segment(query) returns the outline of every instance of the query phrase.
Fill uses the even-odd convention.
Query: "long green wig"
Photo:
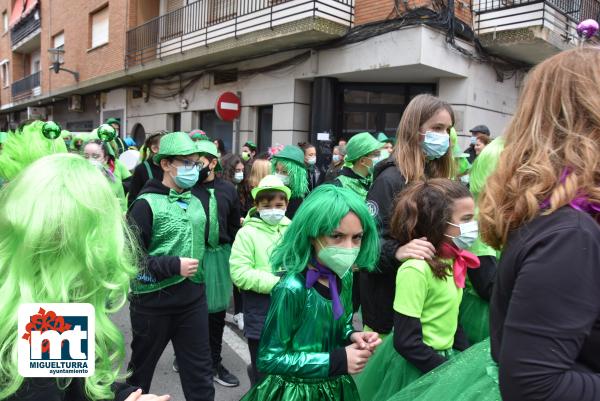
[[[476,199],[483,190],[488,178],[495,170],[501,153],[504,149],[504,137],[500,137],[495,139],[483,149],[473,163],[470,173],[470,189]]]
[[[108,315],[120,309],[126,301],[130,280],[136,275],[135,240],[128,230],[118,203],[104,176],[87,161],[78,155],[58,154],[42,158],[31,165],[0,191],[0,310],[3,319],[0,325],[0,400],[15,394],[24,381],[18,373],[17,356],[17,310],[21,303],[91,303],[95,308],[96,329],[95,346],[95,375],[85,379],[85,393],[90,400],[114,399],[110,386],[117,379],[125,354],[123,336]],[[69,385],[69,379],[61,378],[56,381],[61,388]]]
[[[324,236],[331,235],[339,225],[341,220],[349,213],[354,213],[360,220],[363,230],[363,236],[360,252],[356,261],[357,266],[370,270],[375,267],[379,254],[379,238],[375,222],[364,201],[351,190],[331,185],[321,185],[306,198],[296,213],[292,222],[286,231],[281,241],[275,249],[271,257],[271,263],[275,271],[284,270],[291,272],[300,272],[304,270],[314,253],[311,240]]]
[[[6,180],[10,181],[21,171],[35,161],[45,156],[55,153],[66,153],[67,149],[63,140],[59,138],[53,140],[45,138],[42,133],[43,121],[35,121],[23,127],[20,131],[9,134],[7,140],[3,145],[3,149],[0,155],[0,177]]]
[[[304,198],[309,191],[308,184],[308,175],[305,167],[285,158],[279,158],[275,155],[272,159],[272,172],[275,173],[277,163],[281,163],[285,168],[289,177],[289,184],[287,185],[290,189],[292,193],[292,198]]]

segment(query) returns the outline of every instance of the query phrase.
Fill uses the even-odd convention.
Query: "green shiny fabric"
[[[365,186],[362,182],[366,182],[371,181],[366,178],[361,180],[352,178],[345,176],[341,175],[337,177],[340,182],[344,188],[350,189],[363,199],[366,200],[369,185]]]
[[[215,192],[214,188],[209,188],[208,191],[210,195],[209,202],[209,228],[208,243],[210,247],[215,248],[219,247],[219,231],[218,208],[217,201],[215,196]]]
[[[383,342],[378,348],[375,353],[370,359],[362,373],[355,377],[361,400],[378,401],[384,401],[422,376],[422,372],[397,352],[394,347],[393,332]],[[452,349],[435,351],[449,360],[459,353]]]
[[[206,217],[202,204],[197,198],[192,196],[187,210],[169,201],[168,196],[154,193],[141,194],[137,199],[143,199],[147,201],[152,211],[153,219],[151,240],[147,251],[149,256],[158,256],[167,255],[192,258],[202,260],[204,255],[204,230],[206,222]],[[156,291],[181,282],[186,279],[179,275],[175,275],[159,282],[153,283],[147,283],[136,280],[132,281],[132,292],[137,294]],[[196,283],[202,283],[204,279],[203,269],[198,269],[197,273],[189,279]]]
[[[464,330],[470,343],[473,344],[479,343],[489,336],[489,303],[479,297],[475,291],[469,283],[463,292],[463,297],[461,301],[459,312],[459,324]]]
[[[231,253],[231,245],[225,244],[216,248],[208,247],[205,252],[202,261],[202,266],[205,278],[208,313],[214,313],[226,310],[229,305],[233,287],[230,272],[229,260]]]
[[[306,278],[301,274],[288,272],[272,290],[270,307],[261,336],[257,364],[258,370],[267,375],[263,381],[251,389],[242,400],[247,401],[255,400],[310,401],[324,400],[335,401],[359,401],[358,394],[353,380],[348,374],[329,378],[329,354],[332,350],[346,346],[353,331],[352,322],[352,275],[347,273],[342,281],[341,301],[344,308],[344,314],[336,321],[333,316],[332,302],[322,296],[313,288],[307,289],[305,284]]]

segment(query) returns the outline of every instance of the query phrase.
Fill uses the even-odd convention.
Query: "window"
[[[8,18],[8,14],[6,10],[2,13],[3,32],[6,32],[8,29],[9,22]]]
[[[62,33],[56,34],[53,38],[53,48],[63,48],[64,46],[64,32],[60,32]]]
[[[2,84],[2,87],[8,87],[10,83],[9,74],[9,64],[8,60],[3,60],[0,64],[0,72]]]
[[[90,15],[91,23],[91,47],[92,49],[102,45],[108,43],[109,35],[109,19],[108,6]]]

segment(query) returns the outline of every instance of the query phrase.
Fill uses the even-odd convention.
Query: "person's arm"
[[[498,358],[500,391],[504,400],[589,401],[600,399],[600,374],[573,369],[581,353],[584,342],[600,316],[600,237],[598,231],[579,227],[555,231],[536,243],[523,257],[507,310]],[[591,356],[597,360],[598,355]]]
[[[129,188],[128,207],[132,207],[131,206],[139,194],[144,185],[149,179],[148,174],[145,167],[143,163],[136,168],[130,182]]]
[[[227,233],[229,237],[231,242],[233,242],[235,238],[240,227],[241,217],[241,208],[240,199],[236,189],[232,187],[230,196],[233,198],[231,202],[229,211]]]
[[[295,332],[301,324],[308,324],[300,319],[306,306],[306,291],[301,284],[289,279],[280,282],[273,290],[271,294],[271,304],[264,326],[259,348],[257,367],[259,371],[265,374],[284,375],[306,378],[325,378],[330,377],[330,352],[307,352],[294,349],[293,341]],[[337,354],[340,359],[341,351],[334,350],[331,354]]]
[[[446,361],[446,358],[437,353],[434,349],[423,342],[422,326],[419,318],[411,317],[394,311],[394,330],[393,335],[394,347],[399,354],[424,373],[429,372]]]
[[[457,328],[454,337],[453,349],[460,351],[463,351],[469,348],[471,345],[463,328],[459,325],[457,325]]]
[[[142,256],[141,264],[142,270],[151,274],[158,282],[174,275],[180,274],[181,264],[179,257],[166,255],[158,256],[151,256],[146,253],[150,245],[152,234],[153,215],[152,210],[147,201],[143,199],[138,199],[130,208],[127,215],[130,224],[138,239]]]
[[[488,302],[490,301],[491,296],[496,276],[497,261],[495,256],[479,256],[480,263],[480,267],[476,269],[467,269],[467,275],[475,291],[479,296],[479,297]]]
[[[266,270],[262,270],[256,265],[255,248],[251,233],[247,230],[241,229],[238,233],[233,244],[229,261],[230,265],[230,273],[232,281],[238,288],[264,294],[269,294],[280,278]],[[259,244],[266,247],[270,244]]]

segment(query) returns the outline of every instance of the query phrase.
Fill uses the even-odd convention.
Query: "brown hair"
[[[424,236],[437,250],[446,239],[444,235],[448,223],[452,217],[454,202],[459,199],[471,197],[469,190],[459,182],[438,178],[424,181],[420,180],[410,185],[399,194],[396,200],[390,226],[391,235],[403,245],[413,240]],[[434,257],[429,263],[435,277],[442,279],[448,275],[451,268],[448,264]]]
[[[497,169],[489,178],[480,203],[480,221],[482,238],[493,247],[500,247],[505,244],[509,233],[532,220],[540,213],[540,203],[548,199],[551,207],[544,213],[552,213],[581,194],[585,194],[591,201],[600,202],[600,99],[597,92],[600,85],[600,49],[588,47],[565,51],[541,63],[530,73],[515,114],[506,131],[505,151],[501,154]],[[561,176],[568,169],[569,173],[562,183]]]
[[[425,155],[421,148],[419,133],[423,124],[441,110],[446,110],[450,114],[453,125],[455,120],[453,110],[449,104],[434,96],[423,94],[415,97],[408,105],[403,114],[397,130],[396,139],[397,144],[394,148],[392,155],[398,168],[404,177],[407,183],[426,178],[448,178],[453,176],[454,168],[454,161],[452,156],[451,147],[443,157],[433,160],[427,160]]]
[[[484,134],[477,134],[476,136],[476,140],[480,141],[485,146],[487,146],[491,141],[491,139],[488,135]]]
[[[252,162],[252,166],[248,180],[248,188],[252,189],[258,186],[261,179],[270,174],[271,170],[271,163],[269,160],[259,159],[255,159],[253,163]]]

